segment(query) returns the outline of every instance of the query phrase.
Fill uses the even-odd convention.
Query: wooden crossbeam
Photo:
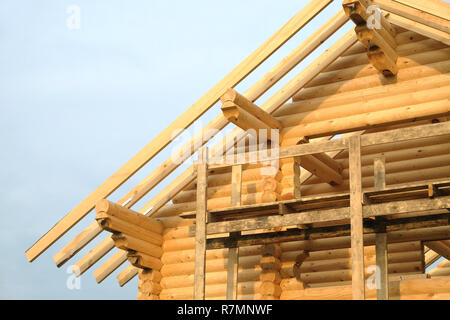
[[[235,124],[245,130],[252,128],[257,129],[264,129],[268,128],[281,130],[283,127],[281,123],[268,113],[255,104],[244,96],[235,91],[235,90],[231,88],[220,98],[223,104],[222,107],[222,111],[227,119]],[[242,123],[240,120],[240,114],[247,114],[245,120],[248,120],[249,115],[252,119],[252,123]],[[261,128],[257,127],[252,127],[251,124],[257,124],[260,123],[265,125]]]
[[[275,244],[286,242],[298,242],[298,248],[302,250],[315,251],[351,248],[351,225],[339,225],[335,226],[306,229],[289,229],[286,231],[243,235],[236,239],[230,240],[230,237],[207,239],[207,250],[213,250],[229,248],[233,246],[249,246]],[[436,216],[431,217],[427,222],[423,217],[417,218],[413,218],[410,223],[405,219],[397,224],[397,230],[392,231],[387,233],[387,244],[415,241],[437,241],[450,238],[450,228],[448,220],[448,215],[443,219]],[[375,226],[371,225],[364,228],[364,246],[374,246],[376,242]],[[420,219],[424,220],[419,224],[415,221]]]
[[[208,223],[207,234],[209,235],[233,232],[247,231],[285,227],[301,224],[310,224],[344,220],[350,219],[349,211],[348,207],[342,208],[319,210],[281,215],[276,215],[264,217],[258,217],[233,221],[215,222]],[[363,218],[380,217],[398,214],[416,212],[425,212],[450,208],[450,196],[433,199],[424,199],[397,201],[363,206]]]

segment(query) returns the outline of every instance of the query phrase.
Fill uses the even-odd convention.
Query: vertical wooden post
[[[207,212],[207,183],[208,167],[207,163],[208,153],[208,148],[202,148],[199,152],[199,159],[197,165],[197,198],[196,227],[195,256],[194,293],[194,300],[205,300],[205,283],[206,261],[206,234]]]
[[[295,157],[294,160],[294,198],[300,200],[301,198],[301,167],[300,169],[301,162],[300,157]]]
[[[238,275],[239,251],[239,247],[233,248],[228,248],[228,258],[227,281],[227,300],[237,300]],[[241,206],[242,182],[242,165],[237,165],[232,167],[232,182],[231,207]],[[229,236],[234,237],[240,233],[236,233]]]
[[[377,281],[377,300],[389,300],[389,290],[388,267],[388,262],[387,239],[387,235],[384,231],[384,233],[376,233],[376,262],[379,281]]]
[[[237,300],[238,275],[239,248],[237,247],[228,249],[228,260],[227,281],[227,300]]]
[[[351,229],[351,241],[352,263],[352,284],[353,300],[365,300],[365,283],[364,260],[363,227],[362,202],[361,162],[361,141],[360,136],[354,136],[349,138],[349,160],[350,182],[350,207]]]
[[[376,236],[376,254],[377,276],[377,300],[389,300],[389,290],[388,267],[388,256],[387,237],[386,230],[385,226],[380,226],[380,230],[377,231]],[[374,163],[374,184],[375,190],[382,190],[386,188],[386,180],[385,157],[381,156],[375,158]],[[384,219],[377,219],[378,223],[383,223]]]

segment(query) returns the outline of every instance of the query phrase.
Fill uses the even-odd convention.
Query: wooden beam
[[[450,21],[433,15],[428,13],[396,2],[391,0],[372,0],[374,4],[379,6],[382,10],[398,15],[416,22],[441,31],[448,33],[450,33]]]
[[[365,282],[364,259],[363,226],[362,195],[361,172],[361,137],[357,136],[349,137],[349,160],[350,182],[350,210],[351,230],[352,270],[352,277],[353,299],[356,300],[365,300]]]
[[[450,45],[450,34],[446,32],[433,28],[423,24],[403,17],[392,13],[390,13],[387,18],[389,22],[395,25],[403,28],[409,30],[413,31],[422,35],[441,42],[447,45]]]
[[[394,1],[413,8],[436,16],[444,19],[450,22],[450,4],[445,1],[437,0],[429,0],[425,1],[417,0],[394,0]]]
[[[139,269],[131,265],[127,266],[122,272],[118,274],[117,279],[120,286],[121,287],[125,286],[131,280],[138,274],[138,271]]]
[[[433,242],[425,242],[424,245],[426,246],[448,260],[450,260],[450,246],[446,245],[444,242],[440,241],[437,241]]]
[[[443,122],[445,123],[440,123],[392,130],[383,132],[368,134],[361,136],[361,146],[364,147],[372,145],[378,145],[418,139],[436,136],[442,136],[449,135],[450,131],[450,122]],[[265,161],[297,157],[325,152],[340,151],[347,149],[348,145],[347,139],[341,139],[343,138],[329,141],[322,141],[314,143],[284,147],[280,148],[278,156],[273,158],[269,157]],[[249,152],[245,154],[245,159],[258,159],[258,152]],[[214,169],[227,167],[230,165],[222,164],[211,164],[209,168]],[[250,161],[247,160],[243,161],[236,161],[235,165],[242,164],[246,164]],[[226,163],[224,158],[220,163]],[[244,155],[240,158],[244,159]]]
[[[237,300],[238,277],[239,257],[239,248],[237,247],[235,248],[230,248],[228,249],[227,284],[227,300]]]
[[[229,88],[226,93],[220,98],[224,106],[235,105],[241,109],[247,112],[260,121],[267,125],[268,127],[281,130],[283,126],[281,123],[250,100],[233,89]]]
[[[387,235],[384,231],[383,233],[376,233],[376,259],[377,273],[377,277],[379,277],[379,283],[380,287],[377,287],[377,300],[389,300],[389,290],[388,267],[388,256]]]
[[[264,217],[257,217],[249,219],[244,219],[231,222],[230,221],[220,222],[211,222],[207,227],[207,234],[209,235],[233,232],[247,231],[285,227],[301,224],[310,224],[344,220],[350,219],[349,208],[337,208],[333,209],[320,210],[280,215],[276,215]],[[450,197],[442,197],[437,199],[428,199],[406,200],[377,204],[363,206],[363,217],[367,218],[414,212],[425,212],[450,208]]]
[[[323,181],[332,185],[338,185],[342,184],[343,180],[342,175],[337,171],[330,167],[313,155],[308,155],[306,156],[302,156],[300,161],[303,168],[309,171],[319,178]]]
[[[441,255],[440,255],[434,251],[430,249],[428,249],[428,250],[425,254],[425,267],[426,269],[430,267],[430,266],[441,258]]]
[[[196,223],[195,246],[195,259],[194,290],[194,300],[205,300],[205,287],[206,265],[206,238],[207,214],[207,194],[208,172],[207,158],[208,158],[208,148],[202,148],[199,152],[199,158],[197,166],[197,206]]]
[[[228,248],[232,246],[238,246],[242,247],[247,246],[264,245],[298,241],[298,246],[301,250],[316,251],[349,248],[351,247],[351,229],[350,225],[335,226],[307,229],[292,229],[280,232],[262,233],[243,235],[237,239],[230,240],[230,237],[208,239],[207,246],[208,250],[212,250]],[[447,220],[439,220],[431,221],[421,223],[419,228],[413,228],[419,225],[415,222],[409,223],[403,223],[398,230],[387,233],[388,243],[399,243],[413,241],[439,241],[450,237],[450,227]],[[376,234],[373,229],[365,228],[364,241],[364,246],[374,246],[376,243]]]
[[[143,269],[152,269],[158,271],[162,268],[162,263],[160,259],[149,256],[143,253],[131,251],[129,251],[128,254],[128,259],[132,265],[138,268]]]
[[[29,261],[33,261],[91,211],[98,200],[106,198],[126,181],[170,143],[174,132],[178,129],[188,127],[214,105],[228,88],[234,87],[269,57],[326,7],[330,4],[333,0],[314,0],[308,4],[293,18],[215,86],[204,96],[187,110],[180,117],[164,130],[135,156],[130,160],[117,172],[107,180],[60,221],[32,246],[26,252],[26,256]]]

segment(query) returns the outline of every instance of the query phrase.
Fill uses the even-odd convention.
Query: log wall
[[[442,43],[424,37],[409,31],[400,30],[397,36],[399,60],[399,72],[397,78],[385,78],[369,63],[365,50],[358,42],[295,96],[292,101],[280,109],[273,115],[284,125],[282,146],[295,145],[303,135],[322,136],[330,135],[330,131],[340,133],[364,129],[373,132],[439,121],[448,121],[450,80],[450,48]],[[303,250],[297,242],[282,243],[279,252],[273,258],[273,270],[261,265],[271,259],[263,259],[263,246],[241,247],[239,256],[238,299],[260,299],[266,297],[285,299],[351,299],[351,249],[328,250],[312,252],[297,268],[299,275],[295,277],[293,269],[297,257]],[[159,298],[164,299],[192,299],[194,290],[194,238],[190,232],[193,221],[180,219],[173,216],[196,210],[196,183],[192,184],[174,198],[173,202],[160,210],[160,220],[164,223],[162,263]],[[362,188],[373,187],[373,162],[375,157],[384,154],[386,161],[386,181],[388,185],[450,177],[450,137],[436,137],[398,143],[362,148]],[[389,274],[411,275],[424,273],[423,247],[419,241],[389,245]],[[441,279],[419,279],[391,282],[392,299],[409,298],[450,298],[449,278]],[[227,278],[227,250],[213,250],[207,252],[206,277],[206,299],[225,299]],[[208,210],[231,207],[231,169],[209,173],[208,178]],[[302,181],[301,194],[305,196],[349,191],[348,152],[342,152],[335,157],[342,169],[343,182],[339,185],[331,185],[314,176]],[[263,191],[262,178],[259,165],[250,165],[242,169],[242,205],[261,203]],[[293,160],[285,159],[280,163],[279,192],[284,200],[294,199],[294,179]],[[365,266],[375,265],[375,247],[366,247]],[[368,289],[368,298],[376,298],[376,291]],[[395,123],[391,120],[407,120],[407,122]],[[368,270],[365,278],[370,279],[372,275]]]

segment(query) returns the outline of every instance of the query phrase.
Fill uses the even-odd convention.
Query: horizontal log
[[[445,94],[450,89],[448,84],[428,89],[422,89],[412,92],[402,93],[397,95],[393,94],[388,97],[377,98],[368,100],[355,102],[349,101],[347,104],[334,107],[327,107],[325,108],[319,107],[314,110],[308,111],[306,110],[300,113],[290,115],[278,118],[282,122],[284,127],[289,127],[331,119],[347,117],[353,115],[379,111],[405,106],[429,102],[447,98]]]
[[[299,270],[301,277],[301,281],[305,283],[333,282],[338,281],[351,281],[351,259],[336,259],[338,260],[316,262],[315,264],[310,262],[304,262],[301,266]],[[412,261],[405,261],[393,263],[389,263],[389,274],[398,274],[416,272],[423,272],[422,260],[417,258]],[[296,275],[293,269],[294,265],[294,262],[283,263],[280,272],[283,278],[295,278],[291,281],[297,282]],[[375,256],[370,257],[365,257],[365,266],[376,266]],[[367,277],[371,275],[367,273]]]
[[[161,258],[164,264],[173,264],[187,262],[193,262],[195,259],[195,250],[194,246],[190,249],[179,251],[164,251],[162,258]],[[261,254],[261,246],[253,246],[249,247],[240,247],[239,257],[253,256],[257,256]],[[212,260],[224,258],[228,257],[228,249],[220,249],[218,250],[207,250],[206,257],[207,261]],[[181,241],[184,239],[180,239]]]
[[[443,167],[450,166],[450,144],[442,146],[442,145],[427,149],[440,154],[433,156],[424,155],[422,158],[422,149],[414,150],[416,157],[408,158],[406,160],[398,161],[386,161],[386,178],[392,174],[408,172],[410,174],[417,170],[424,170]],[[374,165],[367,160],[365,161],[370,163],[362,165],[362,178],[373,177],[374,175]],[[320,179],[314,177],[306,181],[302,181],[304,186],[321,183]],[[347,166],[341,173],[343,181],[348,180],[349,178],[349,170]],[[400,151],[396,154],[400,156]],[[368,184],[365,185],[367,188]]]
[[[327,120],[286,128],[282,132],[282,139],[288,139],[297,136],[316,136],[343,133],[353,130],[367,129],[373,126],[390,123],[397,123],[415,119],[430,117],[437,117],[450,114],[450,101],[448,98],[440,100],[412,105],[405,107],[401,107],[370,113],[365,113],[331,120]]]
[[[271,140],[271,127],[267,124],[257,118],[253,115],[247,111],[234,104],[226,103],[221,108],[223,115],[228,121],[234,124],[238,127],[245,131],[249,130],[254,130],[254,135],[259,136],[259,130],[265,130],[268,139]]]
[[[228,101],[249,113],[260,121],[267,125],[270,128],[277,129],[281,129],[282,127],[281,123],[275,119],[268,113],[266,112],[247,98],[236,91],[230,88],[226,92],[220,99],[225,106]]]
[[[334,264],[342,266],[345,262],[351,259],[351,255],[350,251],[344,250],[334,250],[330,251],[327,259],[319,260],[313,256],[305,259],[305,260],[301,267],[304,268],[322,268],[325,270],[331,270]],[[391,263],[395,263],[417,261],[421,260],[421,250],[416,250],[414,251],[390,252],[388,254],[388,261]],[[288,252],[284,252],[281,258],[282,263],[288,262],[293,264],[300,251],[290,251]],[[375,253],[373,247],[365,247],[365,256],[367,260],[373,262],[375,258]],[[310,253],[320,253],[321,251]],[[311,271],[317,271],[315,269]]]
[[[126,221],[131,224],[135,225],[154,233],[161,234],[163,230],[162,224],[152,219],[134,211],[126,208],[122,206],[104,199],[97,202],[95,209],[97,214],[103,213],[109,216],[115,217],[122,220]]]
[[[346,80],[318,86],[303,89],[294,97],[294,101],[298,101],[315,98],[329,96],[335,94],[340,94],[358,90],[373,88],[379,86],[383,86],[410,80],[439,75],[449,72],[448,60],[428,64],[399,70],[396,78],[379,77],[379,75],[372,75],[358,78],[350,81]],[[349,60],[353,67],[353,60]],[[440,50],[444,47],[441,43]],[[367,55],[364,59],[368,60]]]
[[[310,224],[315,223],[349,219],[349,212],[348,208],[341,208],[337,209],[295,213],[283,216],[274,216],[262,217],[226,222],[214,222],[207,225],[207,233],[211,235],[215,234],[266,229],[281,227],[285,227],[302,224]],[[450,208],[450,197],[443,197],[431,200],[426,199],[390,202],[381,204],[367,205],[363,207],[363,214],[365,218],[380,216],[386,216],[394,214],[435,210]]]
[[[447,179],[450,175],[450,166],[444,166],[435,168],[422,169],[419,171],[404,171],[390,174],[386,176],[386,183],[390,186],[396,186],[409,183],[432,180],[438,180]],[[320,194],[336,193],[347,192],[349,184],[348,180],[344,180],[342,184],[333,188],[327,184],[323,184],[325,183],[310,185],[304,185],[301,190],[302,193],[305,197]],[[374,182],[373,177],[369,176],[370,177],[363,177],[362,182],[362,187],[366,190],[374,186]]]
[[[128,252],[127,258],[130,263],[134,266],[138,268],[146,269],[150,269],[158,271],[161,269],[162,265],[161,260],[157,258],[152,257],[143,253],[137,252]]]
[[[192,300],[193,296],[193,287],[186,287],[182,288],[163,289],[159,297],[163,300],[168,299],[168,300],[177,299],[184,299]],[[261,282],[252,282],[240,282],[237,287],[238,295],[248,295],[257,293]],[[206,297],[215,297],[226,296],[226,283],[220,284],[206,286],[205,293]]]
[[[448,278],[436,279],[427,279],[396,281],[391,281],[389,284],[389,296],[393,299],[398,299],[402,297],[427,294],[430,295],[437,295],[441,294],[448,295],[450,288],[450,279]],[[307,300],[352,300],[352,287],[347,285],[348,286],[341,286],[318,288],[314,288],[301,290],[283,291],[281,298],[283,300],[290,299]],[[376,297],[376,290],[366,288],[366,298],[372,299]]]
[[[165,289],[172,289],[190,287],[194,286],[194,274],[186,274],[188,275],[167,276],[162,278],[161,282],[161,286]],[[206,285],[223,284],[227,284],[227,271],[219,271],[217,272],[207,272],[205,277]],[[252,269],[243,269],[239,271],[238,280],[240,282],[255,282],[259,281],[261,271]]]
[[[157,246],[151,243],[140,240],[131,236],[120,233],[121,234],[116,234],[112,235],[112,238],[115,243],[116,247],[123,250],[128,250],[141,252],[148,255],[156,258],[160,258],[163,252],[161,246]]]
[[[109,216],[103,213],[96,215],[96,219],[99,224],[103,229],[113,233],[122,233],[133,237],[153,244],[158,246],[162,245],[163,241],[162,236],[159,234],[154,233],[135,225],[129,223],[125,221],[112,216]]]
[[[170,276],[177,276],[193,274],[194,272],[195,262],[183,262],[185,263],[168,264],[164,264],[161,270],[161,274],[165,277]],[[216,259],[212,260],[207,260],[206,267],[206,272],[213,272],[226,271],[228,266],[228,259]],[[239,270],[246,269],[254,268],[259,265],[259,262],[262,256],[250,256],[246,257],[239,257]]]
[[[404,56],[409,56],[416,53],[429,52],[442,49],[447,47],[446,45],[440,42],[433,39],[426,38],[418,41],[413,41],[399,45],[396,49],[397,54],[401,57]],[[365,64],[369,63],[366,53],[357,53],[350,55],[344,54],[325,70],[326,72],[345,69],[349,67],[365,65]]]

